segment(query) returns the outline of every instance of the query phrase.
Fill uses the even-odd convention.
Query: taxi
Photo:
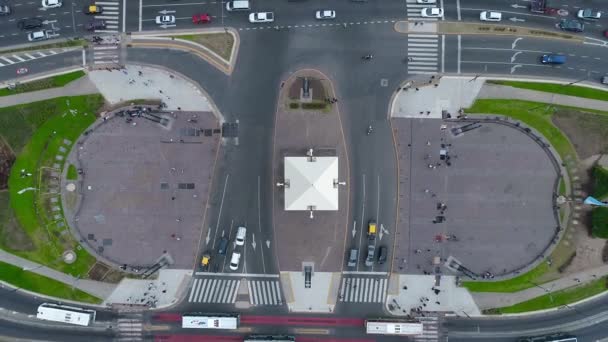
[[[374,220],[370,220],[368,224],[368,235],[371,237],[375,236],[377,233],[377,225],[375,221]]]
[[[101,6],[95,5],[89,5],[84,8],[83,13],[89,15],[94,15],[103,13],[103,9]]]
[[[201,265],[203,269],[207,269],[209,267],[211,256],[208,254],[204,254],[202,257],[201,261]]]

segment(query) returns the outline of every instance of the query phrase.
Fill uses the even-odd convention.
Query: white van
[[[228,1],[226,4],[226,9],[229,11],[241,11],[250,10],[250,4],[249,0],[235,0],[233,1]]]
[[[240,226],[238,228],[235,240],[236,241],[236,245],[240,245],[240,246],[244,245],[246,237],[246,227]]]

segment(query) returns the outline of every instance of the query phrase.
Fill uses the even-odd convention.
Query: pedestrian
[[[440,305],[440,302],[438,301],[434,302],[439,305]]]
[[[416,91],[419,91],[419,88],[415,88]]]

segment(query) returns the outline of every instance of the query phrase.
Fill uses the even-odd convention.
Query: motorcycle
[[[373,132],[373,129],[371,125],[369,126],[368,126],[367,130],[368,131],[366,132],[368,136],[369,135]]]

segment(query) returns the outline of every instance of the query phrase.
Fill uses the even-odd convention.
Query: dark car
[[[378,259],[378,264],[383,264],[386,262],[387,258],[387,248],[386,246],[382,246],[379,248]]]
[[[225,237],[223,237],[220,241],[218,245],[218,248],[217,253],[221,255],[225,255],[227,250],[229,240]]]
[[[33,29],[40,28],[43,26],[43,22],[41,19],[37,18],[25,18],[18,21],[18,27],[23,30],[29,30]]]
[[[104,20],[96,19],[87,23],[86,28],[88,31],[101,30],[106,28],[106,23]]]
[[[583,32],[584,30],[584,24],[581,22],[577,20],[573,19],[562,19],[558,25],[560,29],[567,31],[578,32]]]

